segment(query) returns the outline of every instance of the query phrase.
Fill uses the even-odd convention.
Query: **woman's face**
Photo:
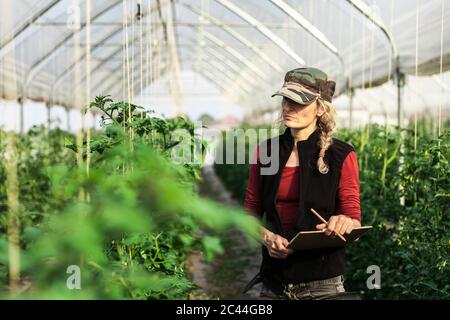
[[[282,104],[282,111],[284,123],[286,127],[297,129],[302,129],[308,127],[313,124],[315,125],[317,118],[323,114],[322,108],[317,108],[317,102],[315,101],[308,105],[301,105],[290,99],[283,97]]]

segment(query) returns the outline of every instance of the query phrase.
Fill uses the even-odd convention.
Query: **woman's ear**
[[[324,105],[317,100],[317,104],[316,113],[318,117],[322,116],[325,112],[326,111]]]

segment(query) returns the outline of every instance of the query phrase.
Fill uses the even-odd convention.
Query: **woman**
[[[343,275],[345,271],[345,248],[332,248],[301,251],[293,251],[287,247],[290,239],[299,231],[325,229],[326,236],[332,236],[348,234],[355,228],[360,226],[360,205],[358,168],[356,154],[352,146],[333,137],[335,109],[331,103],[335,88],[335,82],[330,80],[324,72],[315,68],[298,68],[286,73],[283,87],[272,96],[282,96],[282,110],[283,120],[286,130],[282,135],[267,140],[259,145],[255,153],[256,160],[251,163],[245,203],[246,210],[264,220],[264,224],[261,228],[262,253],[263,257],[260,272],[247,288],[259,281],[263,282],[261,297],[271,299],[320,299],[330,297],[345,291],[343,285]],[[263,173],[262,169],[267,168],[275,163],[279,163],[275,173]],[[322,223],[309,209],[314,208],[328,223]],[[260,161],[263,154],[269,157],[270,161]],[[277,150],[272,158],[270,150]]]

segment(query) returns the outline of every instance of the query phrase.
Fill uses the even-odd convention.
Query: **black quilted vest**
[[[334,214],[339,200],[338,195],[338,185],[343,161],[349,153],[354,150],[352,146],[335,138],[325,154],[324,160],[329,166],[329,173],[321,174],[317,168],[317,161],[320,149],[319,144],[320,133],[318,129],[311,134],[307,140],[297,142],[297,147],[300,165],[300,188],[299,207],[297,219],[290,231],[286,235],[283,231],[278,213],[275,204],[282,172],[294,147],[294,140],[288,127],[282,135],[269,139],[260,144],[260,148],[258,161],[260,168],[259,176],[261,197],[264,210],[263,220],[266,228],[290,240],[299,231],[316,230],[315,226],[321,222],[311,213],[310,208],[314,208],[318,212],[327,220]],[[260,270],[260,275],[265,285],[276,292],[280,292],[285,284],[319,280],[341,275],[345,272],[345,248],[322,249],[294,252],[285,259],[276,259],[269,256],[267,249],[263,246],[263,258]],[[274,160],[267,161],[271,156],[271,150],[278,150],[270,148],[272,143],[279,144],[278,153],[279,167],[272,172],[262,174],[264,168],[268,168]],[[269,158],[261,158],[266,154]]]

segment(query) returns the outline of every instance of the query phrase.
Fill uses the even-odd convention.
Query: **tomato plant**
[[[160,299],[186,298],[193,287],[185,268],[186,256],[190,251],[202,249],[209,258],[222,250],[220,240],[214,236],[204,237],[200,231],[204,229],[214,230],[237,226],[249,234],[257,234],[255,221],[240,210],[227,209],[212,201],[199,198],[194,189],[199,176],[200,164],[172,162],[172,150],[184,140],[199,144],[203,153],[205,143],[198,140],[192,123],[185,118],[163,119],[152,117],[140,107],[121,102],[116,104],[107,97],[98,97],[90,107],[99,109],[105,113],[102,121],[103,129],[93,134],[89,149],[87,141],[83,141],[83,150],[78,150],[73,137],[58,130],[55,139],[41,137],[47,151],[35,152],[43,145],[31,146],[19,140],[18,149],[24,152],[18,171],[21,189],[33,193],[29,195],[21,195],[24,206],[29,202],[30,208],[38,207],[42,214],[40,219],[32,219],[22,225],[21,276],[29,286],[23,285],[21,297],[48,298],[107,298]],[[0,262],[1,282],[8,282],[8,246],[6,234],[0,236]],[[67,276],[66,270],[69,266],[78,266],[81,271],[82,290],[69,290],[66,284]],[[1,213],[3,231],[7,229],[5,198],[8,190],[1,179]],[[80,151],[84,159],[91,153],[91,166],[88,175],[83,165],[78,166],[74,152]],[[187,135],[173,137],[172,131],[183,128]],[[19,214],[22,220],[27,220],[27,207]],[[9,294],[7,287],[3,286],[2,296]],[[50,136],[47,129],[42,128],[44,134]],[[26,137],[32,136],[33,132],[27,132]],[[38,161],[34,166],[28,162]],[[5,172],[1,165],[0,174]]]

